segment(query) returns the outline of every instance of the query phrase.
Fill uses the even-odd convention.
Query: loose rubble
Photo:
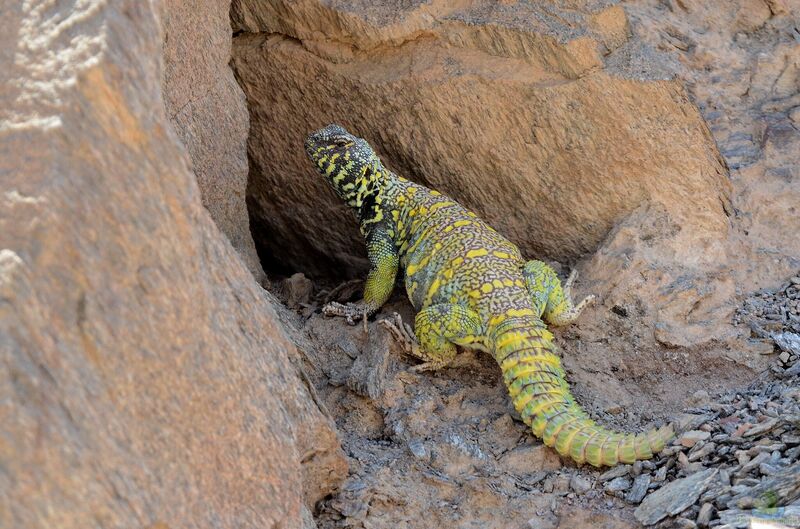
[[[734,319],[734,323],[741,324],[746,323],[750,326],[753,338],[772,341],[778,353],[779,366],[784,368],[786,372],[776,371],[779,375],[790,376],[800,374],[800,365],[798,361],[800,357],[800,274],[791,278],[778,289],[761,291],[746,299],[744,304],[737,312]]]
[[[798,363],[764,374],[744,390],[719,396],[700,407],[686,409],[673,423],[678,433],[675,440],[652,461],[639,461],[632,465],[620,465],[597,475],[594,483],[608,496],[620,498],[631,504],[639,504],[634,515],[642,525],[662,528],[691,527],[748,528],[752,518],[770,519],[778,527],[800,527],[800,385],[800,378],[784,375]],[[571,487],[574,492],[583,494],[581,487]],[[570,483],[577,483],[577,474]]]
[[[635,511],[636,518],[645,525],[652,525],[669,515],[675,515],[682,512],[692,505],[707,488],[712,479],[716,477],[718,471],[714,469],[707,469],[683,478],[670,482],[659,490],[649,495]]]
[[[680,433],[681,426],[694,428],[679,434],[673,444],[665,448],[654,462],[654,479],[648,484],[649,492],[635,512],[637,520],[649,527],[662,521],[659,527],[716,527],[731,528],[748,527],[752,518],[765,518],[786,527],[800,527],[800,462],[800,379],[784,375],[793,365],[765,374],[743,391],[720,396],[717,400],[699,408],[689,409],[673,423]],[[623,466],[608,471],[598,479],[616,476],[608,482],[615,491],[628,489],[626,500],[631,501],[637,497],[636,485],[625,478]]]

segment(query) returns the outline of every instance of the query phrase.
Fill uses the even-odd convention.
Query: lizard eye
[[[337,146],[344,146],[350,143],[349,139],[344,137],[339,136],[341,137],[336,137],[332,138],[332,142]]]

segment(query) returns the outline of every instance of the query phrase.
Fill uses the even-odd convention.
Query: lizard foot
[[[413,330],[410,325],[402,321],[401,317],[398,313],[394,313],[392,317],[378,321],[392,334],[396,341],[398,341],[405,352],[413,356],[418,357],[417,353],[419,345]]]
[[[367,332],[367,319],[370,312],[368,306],[362,303],[351,303],[343,304],[336,302],[331,302],[322,307],[322,313],[326,316],[333,316],[344,317],[348,324],[352,325],[356,325],[359,320],[363,320],[364,332]]]
[[[563,290],[565,298],[572,304],[572,296],[571,289],[572,285],[577,278],[579,273],[577,268],[573,268],[565,283],[564,282]],[[595,302],[596,296],[592,294],[587,296],[571,310],[571,311],[576,319],[583,309]]]
[[[409,371],[417,373],[425,371],[430,371],[439,369],[446,366],[450,360],[446,360],[437,358],[432,358],[428,355],[424,354],[417,339],[414,331],[410,325],[403,322],[401,316],[396,313],[390,318],[384,319],[379,321],[393,336],[400,344],[404,352],[414,357],[426,361],[410,368]]]

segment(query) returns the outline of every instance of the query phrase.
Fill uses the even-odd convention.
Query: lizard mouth
[[[317,155],[316,156],[317,143],[311,134],[304,143],[304,147],[307,155],[311,160],[316,161]]]

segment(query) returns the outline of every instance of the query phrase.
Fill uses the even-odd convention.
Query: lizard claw
[[[392,317],[380,320],[379,323],[387,329],[400,344],[407,354],[414,355],[415,346],[418,345],[417,339],[411,326],[403,322],[399,314],[395,313]]]
[[[579,277],[579,273],[577,268],[573,268],[563,287],[564,296],[572,303],[572,297],[571,288],[574,282]],[[573,309],[577,316],[583,309],[595,302],[596,296],[592,294],[587,296],[579,303]]]

